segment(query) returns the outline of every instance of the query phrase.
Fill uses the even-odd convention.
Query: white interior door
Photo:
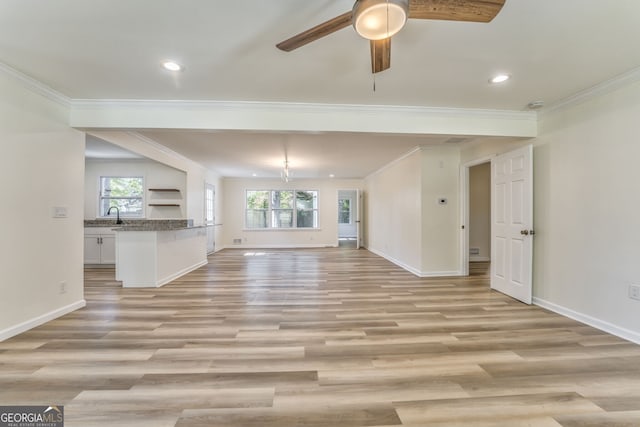
[[[491,269],[491,288],[531,305],[532,297],[533,209],[532,145],[495,157],[492,161],[492,210]]]

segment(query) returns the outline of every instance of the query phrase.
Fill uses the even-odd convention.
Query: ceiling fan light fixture
[[[405,24],[408,16],[409,0],[360,0],[355,3],[353,10],[353,25],[357,33],[366,39],[373,40],[379,40],[391,37],[400,31]]]
[[[510,74],[506,74],[502,73],[504,74],[498,74],[492,77],[489,81],[489,82],[493,84],[497,84],[505,82],[511,78],[511,76]]]
[[[169,60],[162,62],[162,65],[165,70],[172,71],[181,71],[183,68],[180,64],[174,61]]]

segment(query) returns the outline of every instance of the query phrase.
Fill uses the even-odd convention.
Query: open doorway
[[[345,247],[358,248],[358,228],[359,224],[358,205],[358,190],[338,190],[338,242],[340,247]]]
[[[488,162],[469,167],[469,275],[476,276],[488,276],[491,257],[491,163]]]
[[[462,166],[463,201],[463,221],[462,248],[463,252],[461,269],[464,275],[489,277],[490,273],[491,251],[491,163],[490,159],[482,159]]]

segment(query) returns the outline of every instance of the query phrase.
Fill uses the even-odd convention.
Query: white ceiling
[[[392,69],[376,75],[374,93],[368,46],[350,27],[287,54],[275,48],[276,43],[351,9],[353,0],[65,0],[47,1],[3,0],[0,4],[0,61],[73,99],[215,100],[412,106],[514,110],[524,110],[530,101],[543,100],[548,105],[640,66],[640,24],[640,0],[508,0],[499,15],[490,24],[413,20],[392,40]],[[292,135],[288,134],[224,133],[152,131],[145,135],[203,163],[233,173],[260,173],[260,167],[287,143],[342,148],[347,136],[355,151],[362,153],[362,140],[349,134]],[[365,151],[377,159],[357,173],[377,167],[381,157],[394,156],[412,144],[432,144],[447,139],[425,136],[423,141],[408,137],[388,138]],[[326,173],[352,155],[351,151],[328,159],[308,157],[303,161]],[[160,62],[169,58],[184,63],[186,70],[172,74],[161,69]],[[486,82],[496,72],[512,73],[513,79],[500,87]],[[261,147],[250,143],[263,139]],[[292,146],[291,156],[299,156]]]

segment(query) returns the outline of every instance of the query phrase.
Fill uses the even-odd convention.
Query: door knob
[[[521,230],[520,233],[521,235],[525,235],[525,236],[529,235],[529,230]]]

